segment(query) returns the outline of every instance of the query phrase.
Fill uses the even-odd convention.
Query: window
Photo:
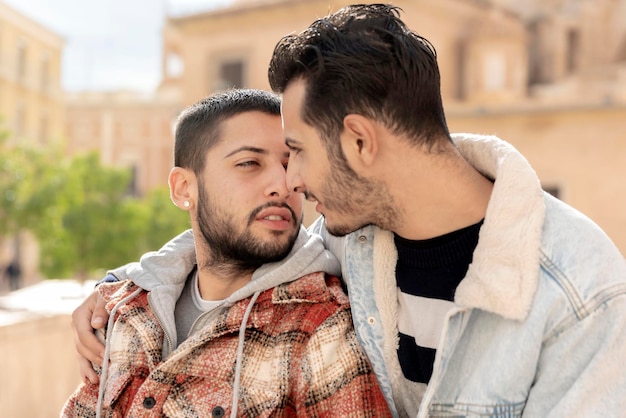
[[[184,65],[183,61],[180,56],[176,53],[171,52],[167,54],[166,63],[166,76],[169,78],[179,78],[184,72]]]
[[[22,81],[26,78],[27,66],[27,45],[23,42],[19,42],[17,49],[17,79]]]
[[[134,164],[129,168],[131,174],[131,178],[128,185],[127,194],[133,197],[140,197],[138,173],[139,171],[138,165]]]
[[[557,198],[557,199],[560,198],[560,190],[559,186],[553,185],[544,185],[543,187],[544,191]]]
[[[219,68],[217,88],[220,90],[232,88],[240,88],[244,87],[244,72],[245,66],[243,60],[235,60],[231,61],[227,61],[222,63]]]
[[[580,55],[580,34],[578,30],[574,29],[570,29],[567,34],[566,65],[566,73],[570,74],[574,72],[578,69],[579,65]]]
[[[622,40],[618,49],[617,50],[616,58],[616,62],[626,62],[626,34],[625,34]]]
[[[485,56],[484,60],[483,81],[483,85],[486,91],[497,91],[505,89],[506,77],[506,60],[502,53],[490,52]]]
[[[47,91],[49,87],[50,73],[50,61],[49,57],[46,53],[42,58],[40,64],[40,87],[42,91]]]
[[[537,20],[529,24],[529,47],[528,54],[529,60],[528,73],[528,82],[529,86],[536,84],[550,83],[553,79],[554,69],[554,54],[549,47],[550,43],[549,40],[551,37],[549,29],[548,22],[544,20]]]

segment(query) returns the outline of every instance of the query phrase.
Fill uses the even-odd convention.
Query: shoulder
[[[349,299],[345,292],[339,277],[323,272],[314,272],[301,277],[289,283],[277,286],[274,291],[275,293],[275,298],[287,299],[316,304],[328,304],[349,307]]]
[[[98,285],[96,290],[106,302],[109,313],[114,306],[128,296],[138,291],[140,288],[130,280],[124,280],[117,282],[108,282]],[[147,291],[142,293],[147,294]]]
[[[626,293],[626,260],[617,247],[600,227],[586,216],[577,210],[546,193],[544,200],[546,205],[546,212],[541,245],[541,267],[548,276],[557,281],[567,281],[564,285],[570,286],[578,292],[582,298],[591,297],[603,288],[617,286],[622,288]]]
[[[591,316],[601,321],[604,315],[595,315],[601,312],[611,315],[612,310],[624,305],[626,298],[626,260],[608,236],[590,219],[575,209],[553,197],[545,195],[546,214],[541,243],[539,285],[535,299],[535,307],[550,312],[552,325],[548,324],[547,328],[559,330],[563,327],[573,325]]]

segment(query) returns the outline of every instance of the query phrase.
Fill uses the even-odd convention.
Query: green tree
[[[24,146],[10,146],[0,131],[0,236],[10,235],[25,229],[32,231],[40,244],[40,271],[44,276],[57,278],[75,276],[81,279],[92,277],[99,278],[103,271],[134,260],[147,251],[157,249],[174,236],[189,227],[188,215],[171,204],[167,187],[157,188],[142,200],[128,195],[128,187],[131,175],[128,170],[101,166],[97,152],[69,158],[63,155],[60,147],[51,146],[32,148]]]
[[[59,147],[53,146],[41,148],[9,144],[6,139],[7,134],[0,134],[0,176],[0,236],[10,236],[24,230],[29,230],[37,236],[46,235],[51,229],[56,221],[55,209],[58,201],[57,191],[64,180],[57,165],[63,163],[63,157]]]
[[[189,215],[175,206],[170,199],[168,187],[161,187],[155,189],[149,193],[144,203],[149,214],[145,217],[147,224],[146,232],[142,239],[144,252],[157,249],[171,239],[176,235],[190,227]]]
[[[58,217],[57,228],[50,233],[41,235],[41,270],[47,277],[66,277],[72,274],[83,280],[89,277],[99,278],[103,271],[136,260],[147,251],[158,249],[171,238],[189,227],[188,214],[172,205],[167,187],[155,189],[145,199],[138,199],[127,194],[131,173],[127,170],[104,167],[100,164],[98,154],[92,153],[87,155],[74,157],[66,166],[62,175],[65,185],[57,191],[59,197],[56,207],[52,208]]]
[[[56,207],[51,208],[57,221],[47,234],[37,234],[41,245],[41,270],[46,276],[63,277],[75,273],[79,279],[86,279],[92,271],[127,262],[137,257],[137,240],[145,231],[145,224],[142,220],[145,211],[126,195],[131,175],[128,170],[114,169],[101,166],[97,152],[75,157],[60,168],[64,184],[56,190],[57,198]]]

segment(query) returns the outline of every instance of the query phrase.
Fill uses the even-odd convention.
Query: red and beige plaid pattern
[[[348,299],[341,289],[339,279],[319,273],[313,273],[293,282],[260,293],[247,323],[237,415],[241,417],[384,417],[391,415],[364,352],[357,342],[352,323]],[[102,414],[107,417],[142,416],[195,417],[230,416],[239,328],[250,299],[244,299],[225,311],[184,342],[163,361],[161,357],[164,333],[154,313],[148,304],[147,292],[143,292],[118,310],[111,342],[111,355]],[[99,386],[82,384],[66,403],[61,416],[95,417]],[[99,290],[108,302],[108,310],[137,288],[130,281],[100,285]]]

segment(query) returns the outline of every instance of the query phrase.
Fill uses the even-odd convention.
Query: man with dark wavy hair
[[[626,410],[626,370],[621,360],[626,358],[626,261],[608,237],[587,217],[544,192],[534,170],[513,146],[493,136],[449,133],[442,104],[439,73],[434,46],[403,24],[398,7],[381,4],[347,6],[316,21],[301,33],[284,36],[276,46],[269,67],[270,86],[282,95],[283,132],[291,154],[286,179],[291,190],[303,192],[323,216],[309,228],[323,237],[328,248],[340,259],[359,340],[367,353],[390,405],[399,416],[584,417],[622,416]],[[180,253],[189,253],[191,238],[187,233],[174,241]],[[91,298],[91,308],[76,312],[84,325],[95,303]]]

